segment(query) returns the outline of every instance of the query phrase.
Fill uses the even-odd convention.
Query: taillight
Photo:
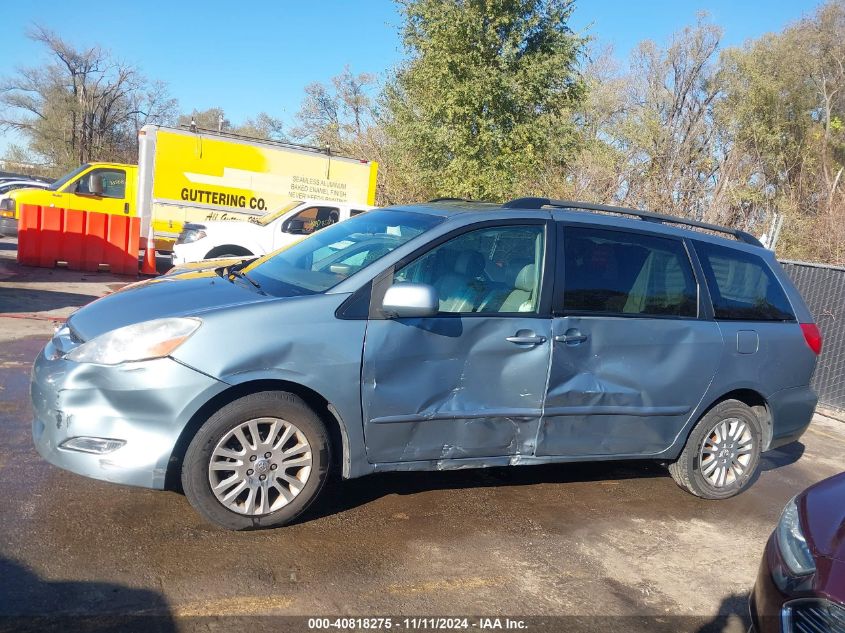
[[[800,325],[806,341],[808,345],[816,355],[820,354],[822,347],[822,338],[817,326],[813,323],[802,323]]]

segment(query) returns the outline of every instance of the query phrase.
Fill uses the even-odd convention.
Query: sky
[[[43,49],[25,37],[34,22],[50,28],[74,45],[82,47],[98,44],[112,51],[118,58],[138,65],[149,78],[166,81],[182,112],[220,107],[234,124],[263,110],[290,123],[299,106],[305,85],[315,81],[327,82],[347,65],[355,72],[371,72],[384,79],[402,58],[400,17],[392,0],[313,0],[305,3],[291,0],[257,1],[181,0],[91,4],[52,0],[5,3],[0,16],[0,77],[8,77],[19,66],[36,65],[46,60]],[[667,41],[671,34],[694,22],[698,12],[704,10],[724,29],[724,46],[737,45],[771,31],[775,31],[813,11],[819,0],[577,0],[571,26],[577,32],[592,36],[599,46],[612,45],[618,58],[625,60],[639,41],[649,38],[659,43]],[[12,139],[7,135],[0,137],[0,156]]]

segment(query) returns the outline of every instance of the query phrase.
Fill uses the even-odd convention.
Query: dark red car
[[[754,629],[760,633],[778,632],[791,633],[845,633],[845,472],[813,485],[798,495],[787,504],[776,529],[768,540],[756,583],[750,598],[750,610]]]

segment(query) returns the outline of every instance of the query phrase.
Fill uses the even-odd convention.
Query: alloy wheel
[[[262,417],[242,422],[224,434],[213,450],[208,467],[208,479],[212,492],[220,503],[231,511],[241,514],[255,516],[271,513],[287,505],[302,491],[310,476],[312,464],[312,452],[310,444],[304,434],[296,425],[280,418]]]
[[[741,479],[748,469],[751,463],[754,447],[754,437],[747,422],[738,418],[733,417],[722,420],[714,426],[703,441],[699,456],[700,472],[710,486],[719,489],[729,487]]]

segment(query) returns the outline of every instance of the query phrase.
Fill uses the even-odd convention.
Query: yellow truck
[[[335,155],[328,150],[272,141],[261,141],[215,131],[180,129],[148,125],[139,132],[139,162],[137,166],[117,163],[91,163],[83,165],[43,190],[23,189],[14,192],[0,204],[0,233],[15,234],[21,204],[31,204],[141,217],[141,249],[146,245],[145,237],[152,225],[157,250],[169,252],[186,222],[229,220],[257,221],[268,213],[275,213],[293,201],[315,200],[372,206],[374,202],[378,163]]]

